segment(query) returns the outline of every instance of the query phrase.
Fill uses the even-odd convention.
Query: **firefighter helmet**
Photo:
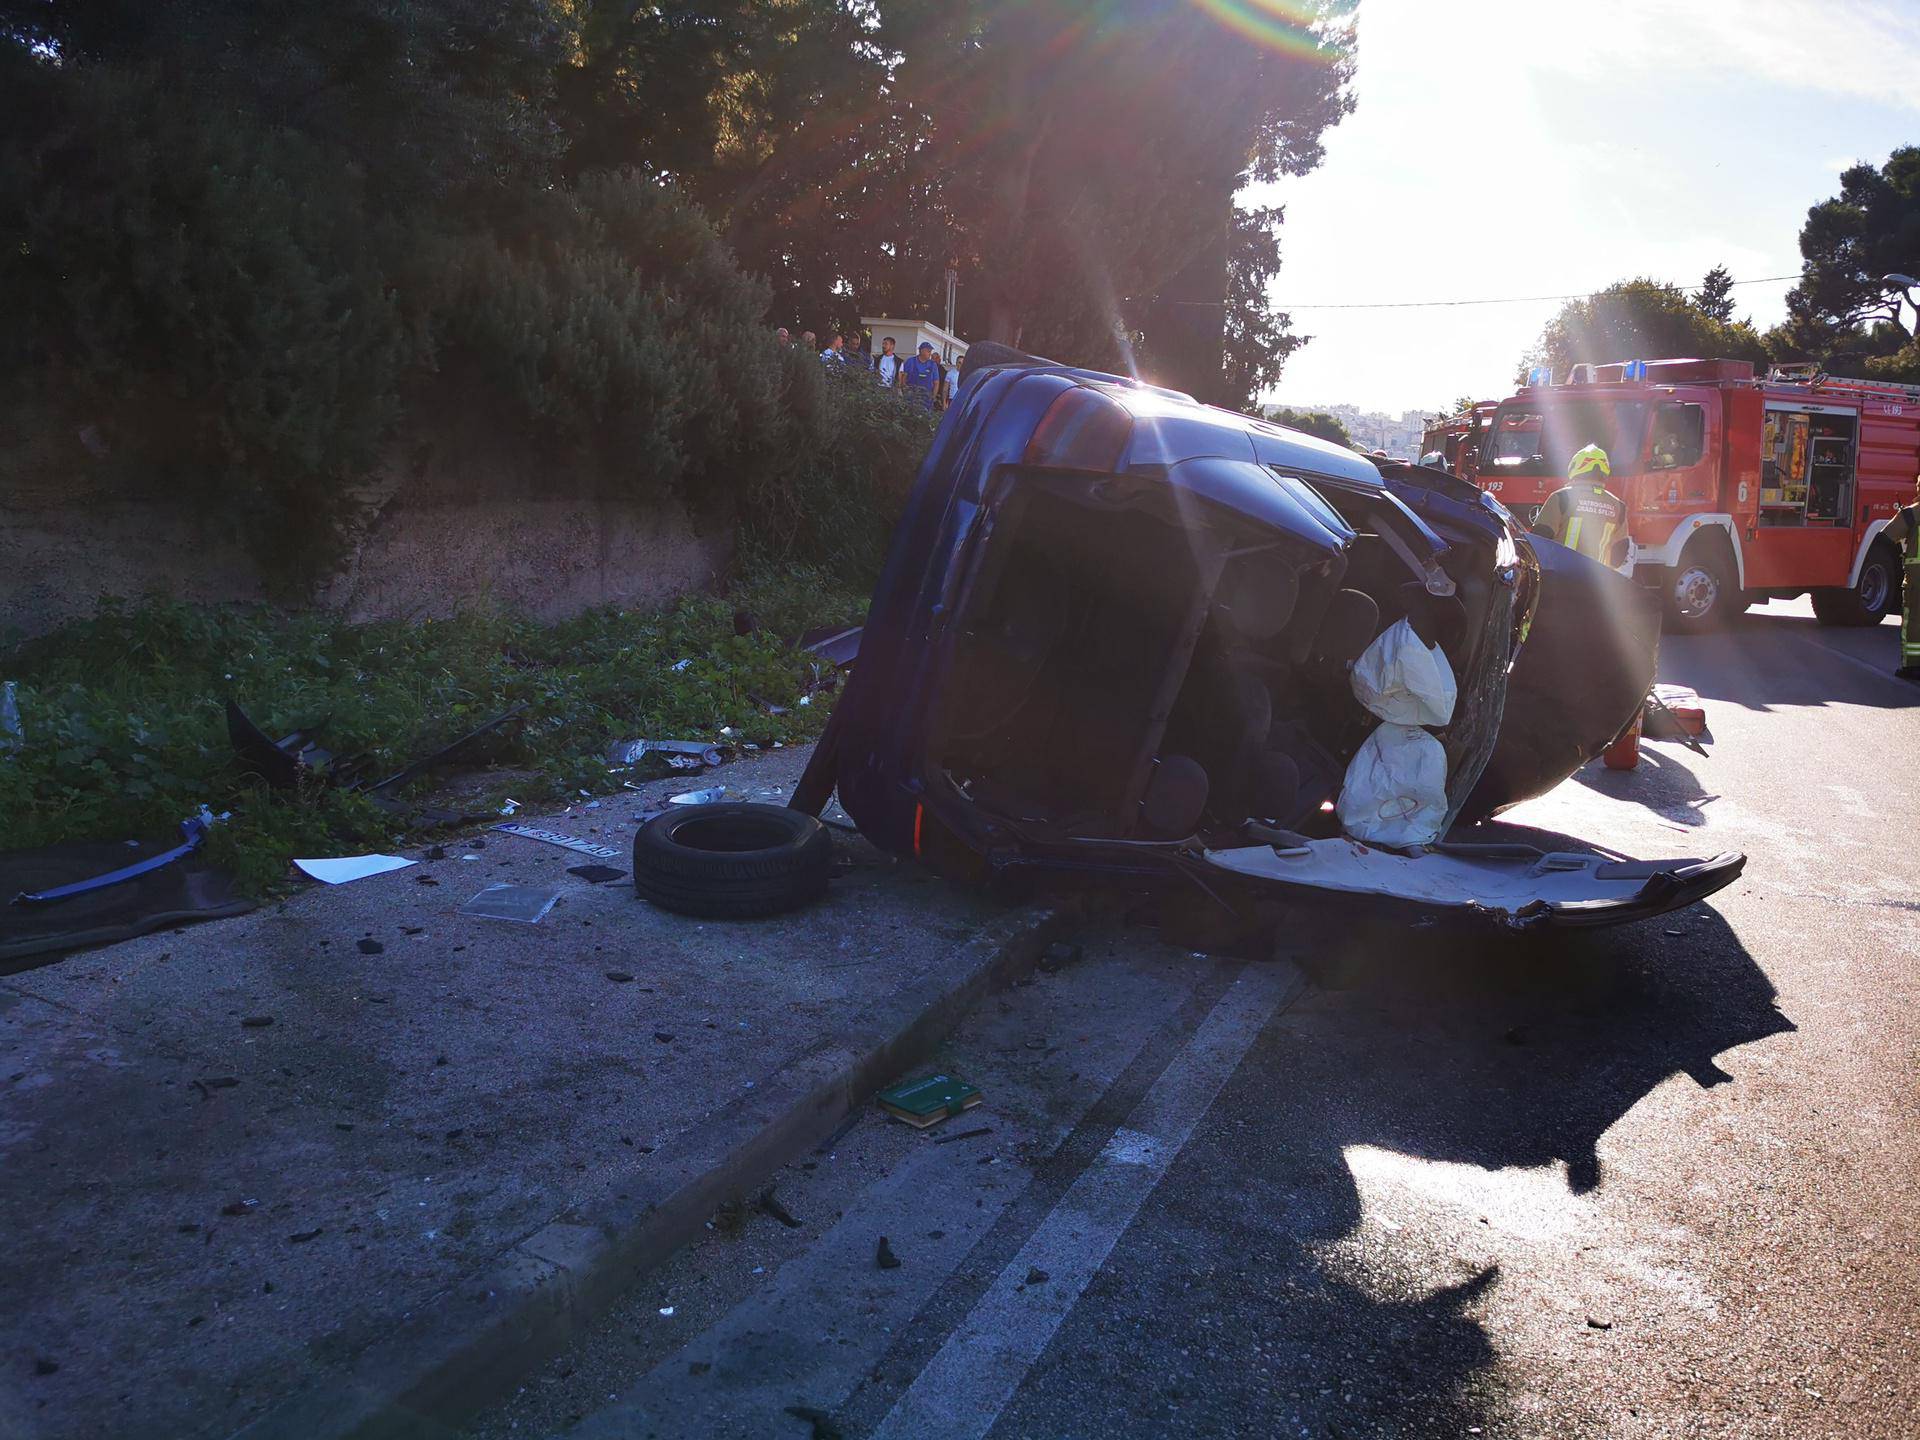
[[[1602,475],[1610,478],[1610,464],[1606,451],[1597,445],[1590,444],[1574,453],[1570,460],[1566,478],[1573,480],[1591,471],[1597,470]]]

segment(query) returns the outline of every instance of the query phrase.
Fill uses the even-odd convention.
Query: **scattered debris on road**
[[[803,1222],[793,1215],[778,1198],[774,1189],[770,1187],[759,1196],[755,1207],[787,1228],[793,1229],[802,1228]]]
[[[582,878],[592,884],[607,883],[625,878],[627,872],[603,865],[590,864],[568,867],[566,873]]]
[[[725,760],[723,749],[718,745],[696,740],[671,740],[637,739],[616,742],[608,748],[606,757],[609,765],[616,767],[633,767],[649,754],[658,755],[670,767],[678,769],[695,769],[720,766]]]
[[[542,828],[514,823],[493,825],[491,829],[501,832],[540,841],[576,852],[602,859],[619,858],[620,852],[616,849]]]
[[[302,859],[296,858],[292,863],[311,878],[329,885],[337,885],[412,866],[418,862],[404,857],[384,854],[365,854],[345,857]],[[438,856],[430,855],[426,858],[444,858],[444,850]]]
[[[943,1145],[985,1136],[993,1133],[992,1127],[983,1126],[935,1138],[932,1143],[938,1145]]]
[[[967,1081],[945,1074],[936,1074],[902,1083],[879,1093],[878,1104],[891,1115],[918,1128],[928,1128],[981,1103],[982,1095],[979,1089]]]
[[[875,1262],[878,1269],[888,1270],[900,1268],[902,1263],[891,1247],[887,1236],[883,1235],[879,1237],[876,1249]]]
[[[509,884],[494,884],[480,891],[460,907],[460,913],[469,916],[528,924],[538,924],[560,897],[557,890]]]

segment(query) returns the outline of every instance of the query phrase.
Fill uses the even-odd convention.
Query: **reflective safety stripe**
[[[1903,663],[1920,662],[1920,556],[1906,560],[1904,568],[1903,599],[1901,625],[1901,651]]]
[[[1613,522],[1599,522],[1599,539],[1597,545],[1590,547],[1582,544],[1584,529],[1584,518],[1576,514],[1569,523],[1563,543],[1567,547],[1595,559],[1602,560],[1609,554],[1612,540],[1617,527]]]

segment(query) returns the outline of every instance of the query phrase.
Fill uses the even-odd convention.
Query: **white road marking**
[[[912,1319],[999,1217],[1005,1200],[980,1208],[929,1199],[978,1190],[978,1147],[928,1145],[874,1187],[807,1252],[781,1267],[776,1285],[749,1298],[647,1375],[621,1402],[597,1413],[570,1434],[572,1440],[717,1440],[805,1433],[808,1427],[783,1416],[784,1407],[803,1401],[828,1409],[849,1395],[874,1366],[889,1335]],[[910,1260],[900,1268],[882,1272],[875,1267],[876,1236],[883,1234]],[[1016,1193],[1029,1177],[1025,1168],[1011,1161],[1003,1167],[1005,1190]],[[939,1240],[927,1234],[929,1223],[938,1227]]]
[[[1298,987],[1290,966],[1248,969],[1218,1003],[1097,1157],[1079,1177],[886,1416],[872,1440],[962,1440],[985,1435],[1171,1164],[1265,1025]],[[1047,1273],[1044,1281],[1025,1283],[1035,1270]]]

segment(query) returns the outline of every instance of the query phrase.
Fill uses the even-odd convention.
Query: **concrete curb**
[[[599,1195],[581,1202],[503,1253],[489,1269],[432,1298],[359,1353],[344,1370],[317,1381],[233,1434],[233,1440],[409,1440],[452,1435],[468,1416],[500,1397],[597,1317],[642,1274],[691,1239],[717,1208],[751,1189],[826,1137],[876,1090],[929,1052],[981,997],[1030,971],[1042,947],[1071,919],[1071,909],[1032,908],[1004,917],[959,948],[945,972],[893,992],[855,1018],[847,1032],[809,1052],[693,1125]]]

